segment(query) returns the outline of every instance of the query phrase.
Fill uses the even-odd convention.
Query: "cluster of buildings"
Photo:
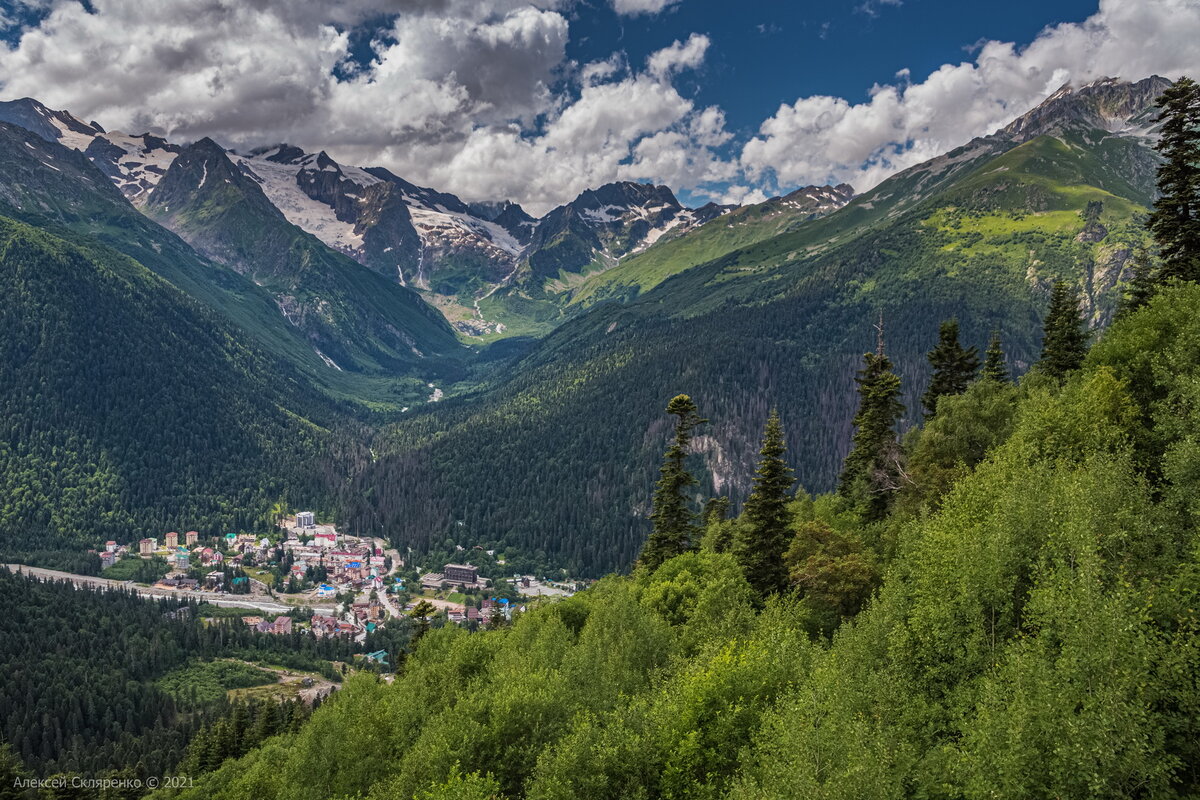
[[[251,534],[227,534],[213,543],[217,546],[200,545],[200,534],[196,531],[188,531],[181,536],[178,532],[167,532],[161,545],[156,538],[143,538],[138,543],[138,555],[143,558],[164,557],[174,572],[185,573],[193,566],[217,569],[227,563],[235,566],[250,565],[272,559],[273,547],[269,539]],[[109,567],[130,549],[110,541],[101,555],[102,567]]]
[[[281,615],[272,620],[268,621],[261,617],[257,616],[248,616],[242,617],[242,621],[247,625],[254,628],[260,632],[280,635],[293,633],[293,620],[291,616]]]
[[[452,587],[464,590],[473,589],[486,589],[489,585],[487,579],[480,578],[476,567],[470,565],[454,564],[446,564],[441,573],[432,572],[421,576],[420,583],[422,588],[435,590]]]
[[[319,638],[330,636],[356,636],[361,631],[355,623],[339,619],[335,617],[315,614],[310,621],[310,625],[313,635]]]
[[[308,541],[301,540],[298,529],[290,530],[282,546],[292,561],[290,574],[302,580],[309,573],[309,569],[322,568],[327,579],[345,590],[381,589],[383,585],[382,578],[386,572],[385,559],[382,550],[376,546],[373,540],[339,536],[331,526],[317,526]]]

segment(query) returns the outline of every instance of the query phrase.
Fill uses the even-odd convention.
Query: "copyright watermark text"
[[[162,787],[169,788],[192,788],[193,780],[187,776],[153,776],[145,778],[107,777],[92,778],[74,775],[76,776],[54,776],[46,778],[27,777],[17,777],[12,784],[14,789],[89,789],[107,791],[130,789],[137,790],[152,790]]]

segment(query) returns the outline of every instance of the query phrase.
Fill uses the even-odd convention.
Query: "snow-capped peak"
[[[49,141],[54,141],[83,153],[120,188],[131,201],[140,205],[156,185],[181,148],[149,133],[133,136],[117,131],[108,132],[96,123],[86,123],[66,111],[54,111],[29,97],[14,101],[0,102],[0,120],[21,126]]]

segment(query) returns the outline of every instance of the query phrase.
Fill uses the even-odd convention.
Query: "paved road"
[[[235,596],[218,593],[198,591],[186,591],[139,586],[131,582],[117,581],[95,576],[86,576],[60,571],[14,564],[3,564],[11,571],[19,571],[25,574],[45,580],[69,580],[78,586],[85,585],[105,589],[120,588],[128,590],[134,590],[143,597],[192,599],[219,606],[249,608],[270,613],[287,613],[294,610],[295,606],[259,600],[247,595]],[[336,606],[311,606],[315,612],[328,615],[334,613]]]

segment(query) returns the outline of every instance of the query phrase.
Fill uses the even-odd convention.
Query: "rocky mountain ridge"
[[[586,191],[537,220],[511,200],[466,202],[454,195],[412,183],[383,168],[342,165],[323,151],[311,153],[286,143],[245,153],[226,151],[231,162],[262,189],[264,195],[292,224],[376,272],[426,295],[463,334],[503,333],[504,323],[485,319],[478,302],[509,286],[540,293],[550,283],[557,291],[575,282],[572,278],[608,269],[664,240],[678,237],[735,208],[711,203],[696,209],[684,208],[668,187],[619,181]],[[131,135],[85,122],[65,111],[53,111],[32,98],[0,103],[0,119],[29,129],[41,137],[81,151],[139,208],[144,207],[184,147],[152,134]]]

